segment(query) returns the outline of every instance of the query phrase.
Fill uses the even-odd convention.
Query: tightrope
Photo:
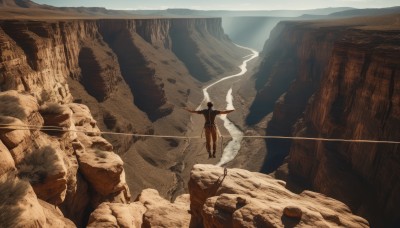
[[[128,133],[104,131],[88,131],[72,129],[68,129],[63,127],[53,126],[46,126],[24,125],[0,124],[0,129],[11,130],[36,130],[45,131],[68,132],[72,132],[90,134],[99,134],[116,135],[120,135],[140,137],[163,138],[189,139],[200,139],[200,136],[188,136],[166,135],[144,134],[132,133]],[[349,139],[331,138],[309,137],[283,136],[277,136],[255,135],[243,135],[242,138],[249,138],[272,139],[286,139],[299,140],[320,141],[341,142],[364,143],[370,143],[393,144],[400,144],[400,141],[378,140],[356,139]],[[222,138],[232,138],[232,135],[221,135]]]

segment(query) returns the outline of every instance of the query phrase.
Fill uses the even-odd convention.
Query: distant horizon
[[[245,2],[236,0],[204,0],[200,2],[192,0],[154,0],[150,1],[140,0],[115,0],[111,1],[105,0],[98,0],[94,1],[90,0],[73,0],[65,1],[43,0],[33,0],[33,2],[59,7],[100,7],[112,10],[156,10],[179,9],[221,11],[268,11],[291,10],[311,10],[327,8],[345,8],[347,7],[359,9],[368,8],[386,8],[400,6],[399,0],[332,0],[328,2],[317,0],[304,0],[300,2],[295,0],[249,0]]]
[[[345,6],[341,6],[343,7],[325,7],[321,8],[305,9],[253,9],[243,10],[237,9],[239,10],[229,9],[199,9],[181,8],[175,8],[157,9],[130,9],[133,10],[184,10],[203,11],[256,11],[254,12],[259,11],[303,11],[312,10],[327,9],[342,8],[346,8],[361,9],[359,8]],[[389,7],[382,7],[385,8],[391,8]],[[372,9],[374,8],[369,8]],[[110,9],[113,10],[115,9]]]

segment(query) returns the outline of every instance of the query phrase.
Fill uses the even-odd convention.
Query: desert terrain
[[[55,7],[24,0],[0,0],[0,165],[0,193],[1,226],[56,227],[107,227],[111,226],[130,227],[269,227],[302,226],[388,227],[398,223],[399,144],[332,142],[262,138],[268,136],[379,140],[397,142],[399,134],[400,11],[398,7],[368,10],[345,8],[287,11],[228,12],[222,11],[168,10],[158,11],[112,10],[94,7]],[[216,158],[209,159],[205,146],[203,116],[189,113],[185,109],[204,109],[209,99],[217,110],[236,109],[228,116],[229,122],[216,118],[220,134]],[[233,140],[225,124],[234,125],[241,136]],[[204,98],[203,88],[207,88],[210,99]],[[239,149],[235,152],[231,149],[232,142]],[[233,75],[209,88],[212,84]]]

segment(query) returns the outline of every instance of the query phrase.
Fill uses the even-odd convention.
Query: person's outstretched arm
[[[201,111],[191,110],[187,108],[184,108],[185,110],[192,113],[201,114]]]
[[[224,111],[219,111],[219,114],[227,114],[234,111],[235,110],[222,110]]]

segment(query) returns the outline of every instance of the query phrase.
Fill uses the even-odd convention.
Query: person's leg
[[[215,158],[216,151],[217,137],[217,130],[216,126],[214,127],[213,127],[211,132],[213,143],[213,157]]]
[[[210,129],[212,128],[207,127],[205,127],[204,131],[205,129],[206,144],[206,148],[210,159],[211,155],[211,131]]]

